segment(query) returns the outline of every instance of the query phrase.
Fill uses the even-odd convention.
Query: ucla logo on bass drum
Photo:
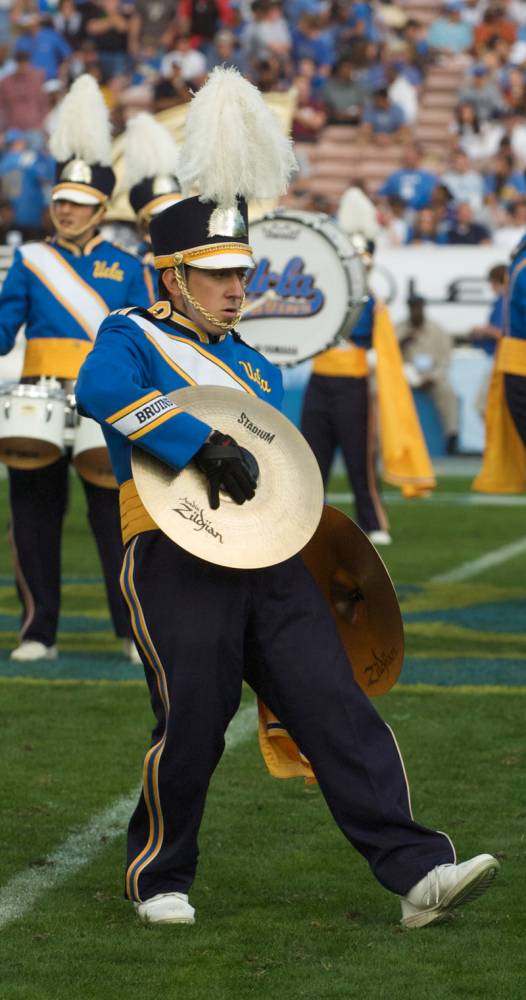
[[[281,272],[271,270],[271,261],[267,258],[262,258],[250,276],[245,291],[248,301],[256,303],[250,311],[250,318],[289,316],[293,317],[312,316],[320,311],[325,301],[325,296],[321,289],[316,287],[314,276],[304,272],[305,262],[302,257],[296,256],[289,260]],[[258,307],[257,303],[259,298],[263,299]]]

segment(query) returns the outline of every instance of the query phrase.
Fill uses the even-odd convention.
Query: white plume
[[[162,125],[149,112],[140,112],[128,122],[124,138],[124,155],[126,183],[129,188],[146,178],[162,175],[178,176],[179,152],[179,147],[168,130]]]
[[[359,188],[351,185],[343,194],[338,208],[337,219],[338,224],[349,234],[360,233],[367,239],[375,240],[378,235],[378,224],[375,206],[369,197]]]
[[[185,197],[191,193],[193,187],[197,182],[201,201],[213,201],[223,208],[232,207],[238,194],[247,200],[273,198],[285,193],[292,172],[297,166],[290,139],[283,134],[276,116],[266,104],[259,90],[232,68],[216,67],[190,104],[185,125],[185,138],[180,155],[179,177]]]
[[[49,148],[52,155],[60,164],[75,156],[89,164],[98,163],[105,166],[111,165],[112,157],[111,130],[109,112],[95,78],[88,74],[84,74],[77,78],[59,106],[56,124],[50,137]]]

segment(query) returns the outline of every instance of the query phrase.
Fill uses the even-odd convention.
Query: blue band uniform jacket
[[[147,308],[153,301],[151,279],[145,267],[134,254],[97,235],[81,250],[73,243],[57,238],[23,245],[15,251],[13,262],[4,282],[0,299],[0,354],[7,354],[13,347],[18,330],[25,323],[26,348],[22,377],[50,376],[66,379],[75,379],[81,365],[93,346],[98,328],[110,311],[130,302]]]

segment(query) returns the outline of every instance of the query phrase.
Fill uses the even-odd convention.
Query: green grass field
[[[397,734],[409,775],[415,816],[450,833],[461,859],[486,850],[499,856],[503,868],[492,890],[449,923],[417,932],[402,931],[398,899],[381,889],[335,827],[318,792],[300,781],[278,782],[267,776],[256,742],[254,701],[247,690],[226,752],[212,784],[200,840],[201,862],[191,898],[198,912],[195,927],[146,929],[138,924],[122,893],[125,822],[136,792],[152,719],[141,670],[125,662],[110,631],[93,544],[88,536],[79,489],[74,488],[64,548],[64,587],[59,662],[19,668],[7,659],[17,634],[18,610],[4,537],[0,542],[0,676],[3,773],[2,848],[0,855],[0,1000],[154,1000],[242,1000],[253,997],[276,1000],[450,1000],[522,1000],[526,995],[523,944],[526,922],[523,896],[526,807],[524,793],[526,678],[526,534],[523,503],[472,503],[467,479],[447,477],[430,500],[402,502],[395,491],[385,493],[395,543],[382,551],[399,595],[406,630],[406,661],[399,685],[375,704]],[[6,483],[0,480],[0,507],[7,521]],[[346,483],[334,480],[332,490],[341,494]]]

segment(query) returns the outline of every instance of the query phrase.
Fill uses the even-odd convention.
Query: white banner
[[[508,264],[509,253],[498,246],[440,246],[423,244],[412,246],[377,250],[375,262],[370,278],[371,287],[377,296],[389,305],[392,318],[395,323],[407,317],[407,301],[411,293],[422,296],[426,302],[426,316],[439,324],[451,335],[463,337],[471,327],[487,322],[494,295],[486,279],[489,269],[497,264]]]

